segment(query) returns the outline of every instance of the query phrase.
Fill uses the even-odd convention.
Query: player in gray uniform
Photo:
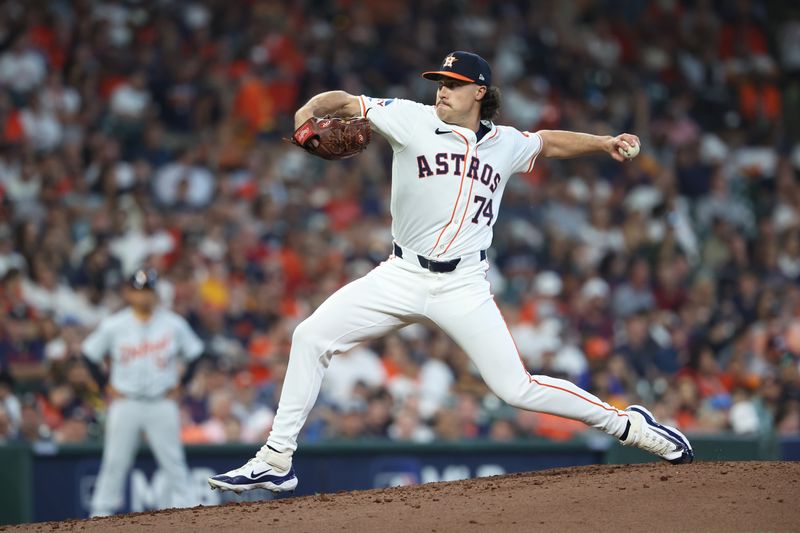
[[[467,354],[494,393],[514,407],[578,420],[675,464],[693,461],[691,444],[677,429],[658,423],[647,409],[636,405],[620,410],[565,380],[527,372],[486,280],[486,250],[490,245],[505,186],[514,175],[531,171],[538,157],[566,158],[603,153],[621,162],[638,155],[639,139],[634,135],[602,136],[555,130],[525,132],[491,122],[499,107],[499,91],[491,85],[492,74],[487,61],[473,53],[457,51],[445,57],[439,69],[423,73],[423,77],[438,82],[434,107],[403,99],[374,98],[333,91],[316,95],[294,115],[296,129],[312,116],[365,117],[373,130],[387,139],[393,150],[391,199],[393,254],[367,275],[341,288],[296,328],[280,402],[267,443],[246,465],[208,479],[212,488],[239,492],[259,488],[277,491],[293,490],[298,482],[291,463],[298,436],[317,397],[328,362],[335,354],[344,352],[365,341],[378,338],[414,322],[429,319],[447,333]]]
[[[183,382],[188,381],[204,349],[203,344],[183,318],[169,310],[159,306],[155,288],[158,274],[153,270],[138,270],[130,279],[124,295],[129,306],[103,320],[82,344],[82,352],[95,378],[103,381],[99,366],[107,355],[110,360],[110,381],[108,392],[111,401],[107,415],[102,463],[91,502],[91,516],[108,516],[116,512],[122,503],[124,483],[140,443],[140,432],[144,433],[159,466],[165,471],[172,498],[163,507],[185,507],[193,504],[189,495],[188,471],[180,436],[180,422],[177,398],[180,383],[181,359],[187,364]]]

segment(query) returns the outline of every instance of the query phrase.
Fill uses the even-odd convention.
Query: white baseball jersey
[[[188,361],[195,359],[203,353],[203,344],[182,317],[164,308],[157,308],[148,321],[144,322],[137,318],[130,308],[126,308],[102,320],[97,328],[83,341],[82,350],[86,357],[99,364],[107,353],[111,358],[110,384],[123,395],[153,398],[160,396],[176,386],[179,380],[179,356]]]
[[[510,177],[515,173],[530,172],[542,147],[541,137],[536,133],[522,132],[512,127],[483,123],[491,129],[478,141],[475,131],[443,122],[437,115],[434,107],[403,99],[377,99],[361,95],[360,99],[362,116],[368,118],[375,130],[389,141],[394,151],[392,172],[391,212],[393,219],[392,232],[395,240],[400,246],[421,255],[438,260],[448,260],[485,250],[490,246],[503,192]]]

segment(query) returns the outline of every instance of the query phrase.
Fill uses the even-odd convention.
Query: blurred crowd
[[[633,132],[642,139],[642,155],[623,165],[607,157],[538,161],[532,173],[510,180],[495,229],[489,280],[529,371],[568,378],[619,407],[644,401],[658,417],[691,433],[800,434],[800,11],[792,2],[687,0],[476,1],[434,0],[223,1],[219,0],[5,0],[0,12],[0,442],[79,442],[101,437],[106,401],[80,358],[80,343],[101,318],[122,307],[120,286],[137,266],[154,266],[162,274],[159,292],[164,304],[186,317],[206,344],[204,362],[182,394],[183,438],[186,443],[262,442],[277,406],[293,328],[337,288],[371,269],[391,253],[389,206],[391,148],[380,139],[358,158],[327,164],[281,142],[293,128],[293,112],[311,96],[328,89],[432,103],[435,87],[418,76],[452,50],[474,50],[490,60],[504,102],[499,122],[525,130],[564,129],[603,134]],[[566,441],[586,431],[581,423],[511,409],[490,393],[463,352],[437,329],[416,326],[335,357],[301,440],[383,438],[412,441],[541,437]]]

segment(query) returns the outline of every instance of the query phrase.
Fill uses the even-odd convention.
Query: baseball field
[[[0,527],[2,532],[76,531],[153,532],[243,531],[332,532],[490,532],[557,531],[561,532],[644,531],[656,532],[697,531],[741,532],[764,531],[777,532],[800,531],[800,462],[701,462],[679,467],[662,464],[588,466],[406,487],[345,492],[258,502],[133,514],[88,520],[75,520]]]

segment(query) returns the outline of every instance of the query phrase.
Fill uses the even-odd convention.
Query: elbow
[[[296,123],[306,119],[310,116],[321,117],[332,115],[333,116],[355,116],[360,112],[358,98],[342,90],[335,90],[318,94],[313,98],[295,114],[295,119]]]
[[[344,91],[336,91],[337,107],[337,111],[336,116],[347,118],[358,116],[361,114],[361,106],[358,97]]]
[[[319,95],[318,106],[329,112],[333,109],[338,110],[345,108],[349,102],[356,98],[343,90],[333,90]]]

